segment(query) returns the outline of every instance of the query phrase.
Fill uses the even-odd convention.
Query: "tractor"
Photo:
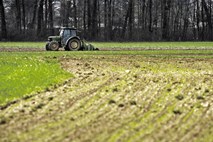
[[[48,41],[45,48],[46,48],[47,51],[57,51],[60,49],[58,48],[63,48],[67,51],[71,51],[88,50],[99,50],[96,48],[94,48],[94,46],[88,43],[87,43],[78,36],[77,35],[77,30],[76,28],[62,27],[64,28],[60,28],[60,32],[59,36],[50,36],[48,37]]]

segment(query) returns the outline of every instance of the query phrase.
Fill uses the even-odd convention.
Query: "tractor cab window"
[[[67,37],[76,36],[77,34],[76,30],[70,30],[64,29],[66,30],[61,30],[60,32],[60,36],[63,37]]]
[[[76,30],[71,30],[71,34],[72,36],[76,36],[77,34],[76,35]]]
[[[71,34],[70,30],[64,30],[64,37],[72,36],[71,35]]]

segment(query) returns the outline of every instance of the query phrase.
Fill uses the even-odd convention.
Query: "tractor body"
[[[59,36],[50,36],[48,37],[48,41],[45,48],[46,48],[47,51],[56,51],[60,49],[58,48],[63,48],[67,51],[71,51],[88,50],[99,50],[95,48],[92,45],[87,43],[78,36],[77,35],[77,30],[78,29],[65,27],[60,29],[60,33]]]

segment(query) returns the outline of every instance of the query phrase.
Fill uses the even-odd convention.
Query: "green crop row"
[[[96,47],[101,48],[213,48],[213,42],[93,42],[92,44]]]
[[[102,55],[112,55],[116,56],[125,55],[129,55],[129,56],[133,55],[135,56],[140,55],[148,57],[155,57],[162,58],[166,57],[177,58],[181,57],[181,58],[185,57],[190,58],[213,58],[213,50],[145,50],[141,51],[91,51],[73,52],[49,52],[48,55],[53,56],[59,57],[61,56],[72,57],[74,56],[84,58],[84,57],[87,58],[88,56],[97,55],[95,56]],[[44,55],[48,53],[44,52],[41,52],[43,53],[36,53],[38,54],[42,54]],[[29,54],[31,54],[30,52]]]
[[[8,48],[44,48],[45,44],[45,42],[0,42],[0,49],[1,47]]]
[[[28,56],[23,53],[0,53],[0,104],[3,104],[13,100],[24,96],[25,95],[38,92],[43,90],[51,86],[52,85],[57,84],[63,81],[69,77],[71,77],[71,74],[62,70],[59,64],[56,60],[56,59],[51,58],[53,59],[44,58],[38,55],[32,56]]]
[[[95,47],[100,48],[202,48],[213,48],[213,42],[91,42]],[[9,48],[7,47],[25,48],[44,48],[45,44],[45,42],[0,42],[0,48],[2,47]]]

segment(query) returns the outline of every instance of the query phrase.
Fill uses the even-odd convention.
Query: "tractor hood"
[[[48,41],[60,41],[61,40],[61,36],[49,36],[48,39]]]

